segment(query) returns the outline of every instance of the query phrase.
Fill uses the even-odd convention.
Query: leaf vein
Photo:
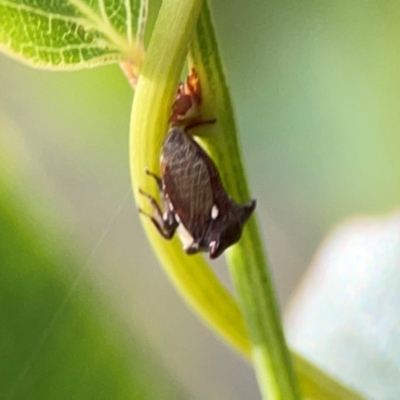
[[[69,23],[73,22],[80,25],[87,25],[87,20],[79,17],[70,16],[52,12],[51,14],[47,12],[33,7],[25,4],[16,4],[12,2],[5,0],[1,0],[0,6],[8,7],[17,11],[25,11],[28,13],[35,14],[46,18],[50,18],[50,17],[59,19]]]
[[[126,22],[127,38],[130,45],[131,45],[133,41],[132,28],[132,17],[131,13],[132,13],[130,0],[125,0],[124,3],[126,9],[126,13],[127,17],[126,18]]]

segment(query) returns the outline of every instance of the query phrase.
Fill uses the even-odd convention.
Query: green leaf
[[[85,68],[128,60],[140,67],[143,56],[142,38],[146,17],[147,5],[146,1],[134,0],[119,1],[105,0],[55,0],[51,1],[37,0],[0,0],[0,50],[13,57],[25,63],[44,69],[65,70]]]

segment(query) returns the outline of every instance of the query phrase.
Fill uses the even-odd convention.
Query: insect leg
[[[150,171],[146,168],[145,171],[146,174],[154,178],[157,184],[159,190],[162,191],[162,182],[161,178],[152,172]]]
[[[169,203],[163,191],[163,186],[162,179],[157,175],[150,171],[146,168],[145,171],[146,174],[154,178],[155,180],[161,196],[163,204],[163,207],[165,211],[163,218],[164,224],[166,224],[169,226],[173,225],[175,222],[177,226],[178,224],[177,220],[176,222],[175,214],[170,208]],[[153,207],[154,209],[154,204]]]
[[[216,123],[217,120],[214,118],[215,119],[203,120],[195,121],[186,126],[185,131],[186,132],[191,129],[204,125],[208,124],[212,124]]]
[[[161,235],[166,239],[171,239],[176,231],[178,224],[171,212],[167,212],[169,213],[163,217],[163,214],[158,204],[154,198],[149,194],[143,191],[139,187],[139,193],[146,197],[149,201],[153,209],[154,214],[152,215],[145,212],[139,207],[139,212],[151,220],[153,224]]]

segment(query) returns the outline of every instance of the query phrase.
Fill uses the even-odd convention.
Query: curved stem
[[[144,172],[145,167],[154,172],[159,172],[159,153],[162,141],[168,128],[168,119],[180,76],[185,60],[190,40],[196,25],[202,2],[201,0],[165,0],[160,10],[159,15],[137,85],[132,110],[130,129],[130,162],[133,191],[137,202],[145,211],[149,206],[138,193],[138,187],[158,198],[158,193],[153,181],[148,180]],[[167,241],[161,237],[147,219],[142,219],[146,233],[159,260],[168,275],[189,304],[229,343],[243,353],[249,353],[249,344],[245,325],[235,301],[229,293],[220,283],[215,275],[201,256],[186,256],[178,239]]]
[[[162,141],[168,128],[168,119],[185,58],[199,15],[202,4],[202,0],[164,0],[159,15],[141,72],[132,107],[130,130],[130,164],[133,190],[137,203],[147,211],[148,204],[138,195],[138,187],[158,198],[157,190],[153,182],[147,179],[144,171],[145,167],[157,173],[159,169],[159,153]],[[156,231],[147,219],[142,219],[145,231],[162,266],[185,299],[206,322],[237,350],[248,357],[252,355],[260,365],[265,358],[263,347],[251,348],[246,327],[236,302],[220,282],[201,256],[188,256],[184,254],[179,240],[165,241]],[[358,399],[357,395],[340,387],[335,381],[305,362],[299,364],[303,394],[311,398],[338,399]],[[218,143],[223,144],[225,157],[230,145],[239,155],[236,139],[215,134],[211,140],[212,150],[221,169],[228,191],[238,200],[248,200],[248,194],[241,165],[238,158],[236,167],[218,152]],[[202,77],[207,79],[209,89],[215,83],[221,97],[228,96],[227,102],[216,102],[217,109],[205,111],[218,116],[219,122],[214,130],[220,131],[220,123],[227,128],[227,133],[231,134],[235,132],[230,101],[218,56],[216,52],[216,70],[206,77],[203,68]],[[197,29],[211,29],[211,49],[217,50],[211,27],[206,26],[210,23],[207,9],[204,9]],[[254,219],[244,234],[242,246],[248,247],[256,228]],[[240,273],[248,274],[247,267],[238,265],[232,267],[238,275],[234,281],[241,281]],[[250,259],[252,265],[258,261],[253,259],[259,254],[264,255],[259,240],[251,244],[260,246],[262,250],[254,250]],[[237,246],[229,252],[229,258],[241,258],[244,252],[239,248],[239,256],[235,255]],[[239,291],[242,298],[251,283],[246,277],[244,286]],[[229,107],[224,115],[219,108],[225,104]],[[195,59],[194,47],[199,35],[198,31],[192,47],[192,53]],[[239,178],[231,177],[239,165]],[[205,64],[201,59],[197,63],[205,68]],[[258,350],[262,350],[261,357],[257,357]],[[261,313],[255,318],[263,318]],[[256,336],[253,331],[253,344]],[[321,381],[325,387],[320,388]],[[341,393],[339,398],[335,393]],[[319,397],[314,394],[324,394]],[[264,374],[260,379],[265,380]],[[218,83],[220,75],[222,80]]]

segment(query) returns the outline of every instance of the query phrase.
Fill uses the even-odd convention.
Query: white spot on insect
[[[211,252],[214,252],[215,248],[216,248],[217,242],[215,241],[211,241],[209,245],[209,248]]]
[[[168,206],[171,212],[175,211],[174,210],[173,204],[169,201],[168,202]]]
[[[218,207],[214,204],[212,207],[211,212],[211,218],[214,220],[218,217],[219,213],[219,211]]]
[[[192,236],[187,230],[181,222],[178,226],[177,231],[179,237],[181,241],[184,248],[185,249],[190,248],[192,245],[194,240]]]

